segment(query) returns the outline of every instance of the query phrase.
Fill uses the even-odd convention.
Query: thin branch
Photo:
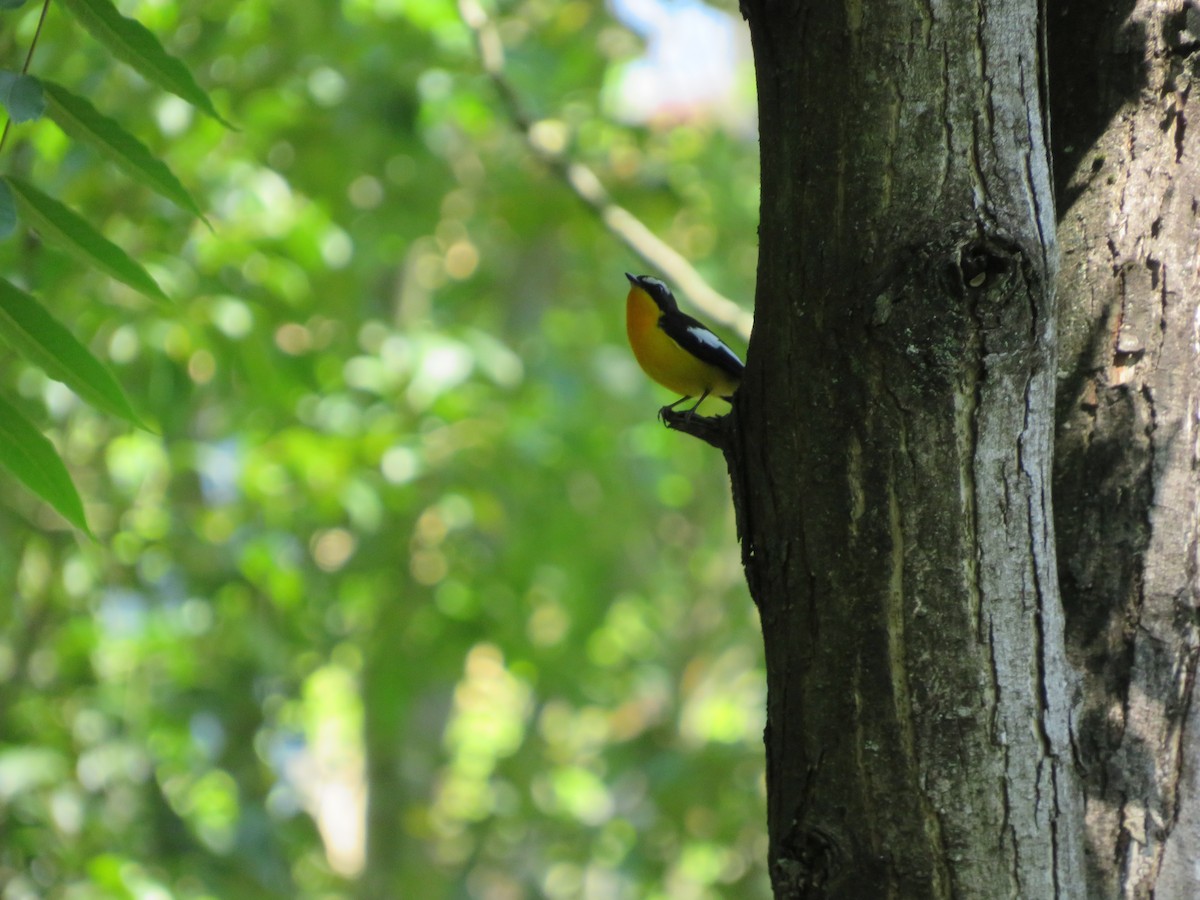
[[[715,290],[683,256],[656,235],[632,213],[614,202],[593,170],[584,164],[567,159],[561,149],[539,138],[536,123],[525,109],[505,70],[505,54],[498,30],[478,0],[458,0],[459,11],[464,22],[474,35],[481,63],[499,96],[511,121],[522,133],[529,148],[544,164],[561,177],[574,193],[596,213],[605,227],[648,264],[657,270],[680,291],[711,321],[735,331],[745,340],[749,339],[753,316],[736,303]]]
[[[44,0],[43,5],[35,31],[21,71],[23,75],[28,73],[34,53],[47,16],[50,0]],[[12,122],[11,115],[6,120],[3,130],[0,134],[0,152],[3,148]]]

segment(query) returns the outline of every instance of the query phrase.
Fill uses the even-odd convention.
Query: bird
[[[660,410],[660,415],[693,397],[699,398],[685,413],[691,417],[702,401],[712,394],[730,401],[740,384],[744,368],[742,361],[721,339],[702,323],[680,311],[676,299],[666,284],[655,277],[625,273],[630,285],[626,306],[627,336],[636,359],[643,370],[654,381],[684,396]]]

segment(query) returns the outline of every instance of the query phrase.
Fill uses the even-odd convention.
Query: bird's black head
[[[674,311],[678,309],[677,303],[670,289],[659,279],[650,276],[625,273],[631,284],[646,292],[660,309],[664,312]]]

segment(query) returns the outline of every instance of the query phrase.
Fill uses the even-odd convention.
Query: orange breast
[[[737,389],[737,382],[726,373],[694,356],[675,343],[657,324],[662,313],[652,299],[640,288],[633,287],[627,296],[627,335],[635,357],[646,374],[658,383],[683,396],[698,397],[707,392],[720,396],[729,396]]]

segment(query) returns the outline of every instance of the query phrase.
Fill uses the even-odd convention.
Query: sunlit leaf
[[[11,345],[44,370],[50,377],[63,382],[83,399],[99,409],[144,427],[113,376],[63,325],[53,318],[35,298],[0,278],[0,333]]]
[[[108,240],[83,219],[67,207],[25,182],[8,176],[2,180],[15,196],[22,218],[48,241],[62,248],[85,264],[95,266],[123,283],[152,298],[170,302],[168,298],[151,276],[119,247]]]
[[[0,462],[32,491],[48,503],[74,526],[90,534],[80,498],[62,461],[50,441],[17,409],[0,395]]]
[[[13,123],[20,123],[41,118],[45,108],[42,85],[38,78],[29,75],[0,70],[0,105],[4,106]]]
[[[162,162],[155,158],[145,146],[112,119],[99,112],[85,99],[52,82],[44,82],[43,85],[49,108],[49,115],[68,135],[91,145],[107,155],[131,177],[137,181],[145,184],[183,209],[203,219],[198,206],[180,182]]]
[[[207,94],[198,86],[189,70],[179,59],[167,53],[155,35],[139,22],[121,15],[108,0],[61,0],[61,5],[66,7],[93,37],[149,81],[182,98],[228,127],[233,127],[216,110]]]

